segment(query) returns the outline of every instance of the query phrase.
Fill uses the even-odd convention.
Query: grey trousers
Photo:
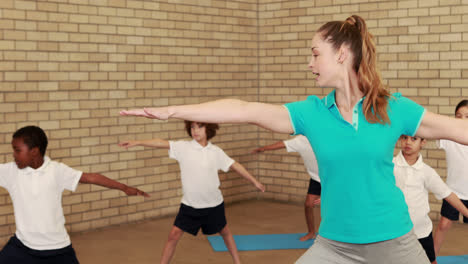
[[[318,236],[317,237],[312,247],[307,250],[296,262],[296,264],[431,264],[426,254],[413,231],[407,234],[391,240],[367,244],[353,244],[334,241]]]

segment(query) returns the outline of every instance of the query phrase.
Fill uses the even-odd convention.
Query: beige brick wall
[[[95,186],[81,185],[76,193],[64,193],[63,202],[69,231],[74,232],[176,213],[181,193],[177,163],[167,157],[167,151],[139,148],[126,151],[115,146],[119,141],[134,138],[143,139],[155,137],[170,139],[187,139],[181,121],[160,122],[144,119],[118,116],[118,110],[126,108],[194,103],[228,97],[279,104],[304,99],[310,94],[325,95],[329,90],[316,87],[307,68],[310,41],[315,30],[326,21],[345,18],[351,14],[358,14],[364,17],[376,38],[382,75],[392,91],[399,91],[433,111],[451,115],[455,104],[468,93],[464,80],[468,74],[467,32],[468,2],[459,0],[441,1],[314,0],[296,1],[242,0],[232,1],[151,1],[105,0],[32,1],[2,0],[0,4],[0,70],[0,162],[11,161],[11,134],[23,125],[36,124],[46,129],[50,142],[48,155],[75,168],[90,172],[100,172],[112,178],[141,188],[151,193],[153,198],[126,197],[121,193]],[[248,183],[233,173],[221,174],[223,192],[227,202],[259,197],[291,202],[303,202],[308,180],[299,156],[280,151],[254,156],[247,154],[254,146],[269,144],[289,136],[270,133],[252,126],[223,125],[218,135],[213,141],[267,184],[267,193],[259,196]],[[14,216],[8,192],[0,188],[0,245],[14,232]],[[423,153],[427,162],[445,176],[445,155],[431,142]],[[437,217],[438,203],[433,203],[433,216]]]
[[[330,20],[343,20],[353,14],[358,14],[366,19],[370,32],[375,36],[379,57],[379,65],[384,81],[393,92],[399,92],[421,104],[429,110],[438,113],[453,116],[455,105],[462,99],[468,97],[468,85],[465,80],[468,76],[468,1],[415,1],[342,0],[290,1],[259,0],[259,83],[259,97],[261,101],[279,103],[303,100],[310,94],[315,94],[321,97],[329,93],[329,89],[317,88],[307,67],[310,53],[310,41],[316,29]],[[284,201],[304,201],[309,178],[304,169],[299,155],[287,154],[285,150],[259,155],[259,174],[262,180],[270,184],[266,197]],[[435,141],[429,141],[423,152],[424,161],[432,166],[445,178],[446,174],[445,153],[441,150],[436,149]],[[259,145],[265,145],[288,138],[288,136],[275,134],[261,129],[259,137]],[[440,203],[431,195],[431,217],[438,220]]]
[[[118,117],[119,109],[162,105],[196,103],[223,97],[233,97],[253,101],[258,100],[257,55],[257,1],[142,1],[102,0],[34,1],[0,0],[0,120],[2,127],[0,134],[0,162],[12,161],[10,140],[13,132],[24,125],[36,124],[46,130],[50,143],[47,154],[52,158],[86,172],[98,172],[151,193],[152,198],[128,197],[118,191],[82,184],[75,193],[65,193],[63,199],[68,231],[74,232],[176,213],[181,195],[179,168],[176,162],[168,158],[167,151],[138,148],[127,151],[118,147],[116,143],[128,139],[146,139],[157,137],[168,139],[188,139],[182,121],[160,122],[140,118]],[[258,133],[256,127],[223,125],[213,141],[255,174],[256,166],[254,158],[246,154],[250,146],[257,144]],[[255,198],[256,194],[250,184],[233,173],[220,173],[226,202]],[[15,231],[13,209],[7,191],[0,187],[0,245]]]

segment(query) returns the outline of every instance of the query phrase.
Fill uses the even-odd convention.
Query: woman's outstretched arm
[[[246,123],[253,124],[272,131],[280,133],[286,133],[290,134],[294,132],[291,123],[288,111],[284,106],[254,102],[250,102],[234,99],[223,99],[199,104],[172,106],[153,108],[149,108],[126,110],[121,111],[120,114],[124,116],[140,116],[148,118],[163,120],[174,118],[199,122],[214,123]]]
[[[422,138],[431,139],[447,139],[461,144],[468,145],[468,121],[463,119],[458,119],[442,115],[437,114],[430,112],[426,112],[425,115],[417,132],[416,135]]]

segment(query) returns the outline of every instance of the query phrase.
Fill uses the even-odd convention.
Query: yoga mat
[[[290,249],[307,249],[313,244],[314,240],[310,240],[303,242],[298,239],[306,234],[304,233],[292,233],[290,234],[274,234],[252,235],[235,235],[233,236],[239,251],[267,250]],[[221,236],[208,236],[208,239],[215,252],[216,251],[228,251]]]
[[[437,263],[440,264],[464,264],[468,263],[468,255],[462,255],[458,256],[441,256],[437,257]]]

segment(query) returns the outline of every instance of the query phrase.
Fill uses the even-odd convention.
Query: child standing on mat
[[[446,154],[447,168],[447,184],[462,201],[468,207],[468,146],[459,144],[455,142],[447,140],[438,140],[438,147],[445,150]],[[453,221],[458,221],[460,212],[455,208],[446,202],[444,200],[441,209],[441,218],[438,225],[434,239],[436,255],[439,252],[446,233],[451,227]],[[455,109],[455,118],[462,119],[468,122],[468,100],[461,100]],[[464,222],[468,223],[468,217],[464,216]]]
[[[78,182],[94,184],[123,191],[128,195],[138,195],[149,196],[145,192],[110,179],[100,174],[92,173],[86,173],[73,169],[62,163],[53,161],[45,155],[48,142],[46,134],[41,128],[34,126],[27,126],[16,131],[13,136],[12,143],[14,162],[0,164],[0,185],[8,190],[14,207],[16,230],[15,234],[8,242],[0,253],[0,263],[46,264],[72,264],[79,263],[64,224],[65,220],[62,207],[62,193],[65,189],[73,191],[77,188]]]
[[[311,178],[309,184],[306,200],[304,205],[306,222],[308,229],[308,233],[304,236],[300,238],[301,241],[305,241],[316,237],[314,218],[314,208],[320,197],[321,189],[320,181],[318,171],[318,167],[315,155],[311,146],[306,137],[302,135],[299,135],[291,139],[277,142],[270,145],[261,147],[254,150],[251,152],[256,153],[263,152],[269,150],[274,150],[286,148],[287,152],[298,152],[302,158],[307,171]]]
[[[177,243],[185,232],[196,236],[200,228],[204,234],[209,235],[220,233],[233,259],[234,263],[239,264],[240,260],[236,245],[231,232],[227,225],[223,197],[219,188],[220,184],[218,170],[226,172],[231,168],[252,183],[258,189],[264,193],[265,187],[254,178],[243,166],[226,155],[222,149],[208,141],[214,137],[219,126],[214,124],[185,121],[185,128],[192,141],[167,141],[163,139],[154,139],[142,141],[126,141],[119,144],[119,146],[127,148],[135,146],[143,146],[169,149],[169,156],[179,162],[183,193],[182,202],[162,254],[161,264],[169,263],[174,254]]]
[[[394,157],[393,162],[395,164],[394,171],[396,184],[403,192],[409,210],[410,216],[414,226],[414,230],[417,237],[432,264],[437,264],[434,248],[434,243],[432,235],[432,222],[428,215],[430,211],[428,191],[432,191],[438,199],[442,199],[449,204],[468,217],[468,210],[458,197],[442,180],[435,170],[423,162],[420,151],[427,141],[419,137],[413,137],[402,135],[399,141],[401,149],[398,155]]]

